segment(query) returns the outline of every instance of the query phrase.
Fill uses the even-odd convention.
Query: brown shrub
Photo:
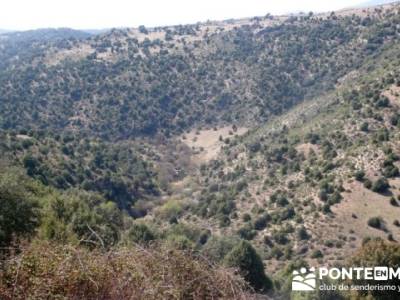
[[[35,242],[23,248],[21,253],[8,259],[4,262],[0,275],[0,299],[52,299],[56,298],[79,299],[248,299],[252,296],[244,291],[248,288],[242,279],[233,274],[230,270],[214,266],[191,253],[155,246],[145,249],[138,246],[127,248],[120,248],[105,252],[96,250],[92,251],[67,245],[62,245],[45,242]]]

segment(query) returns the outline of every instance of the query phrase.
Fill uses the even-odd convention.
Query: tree
[[[373,217],[369,219],[367,223],[369,226],[377,229],[384,229],[384,224],[383,220],[379,217]]]
[[[379,178],[372,186],[372,191],[376,192],[377,193],[383,193],[387,192],[388,188],[389,188],[389,184],[387,180],[388,179],[381,177],[383,178]]]
[[[400,267],[400,244],[385,241],[379,238],[366,241],[361,248],[356,253],[349,262],[349,266],[353,267],[368,267],[385,266],[393,268],[395,270]],[[373,299],[398,299],[398,291],[384,290],[380,291],[379,289],[375,290],[374,289],[370,291],[365,291],[361,290],[357,291],[358,295],[364,298]],[[361,279],[354,279],[352,284],[361,285],[365,285],[369,284],[374,285],[378,284],[381,285],[398,285],[398,279],[394,278],[383,281],[376,281]]]
[[[0,246],[6,246],[11,242],[13,238],[24,237],[28,236],[33,233],[39,222],[39,206],[33,194],[29,193],[25,187],[25,181],[24,181],[13,174],[8,175],[0,175]]]
[[[257,232],[252,228],[251,224],[245,224],[243,227],[239,228],[237,232],[240,237],[247,240],[251,240],[256,236]]]
[[[234,247],[226,256],[224,259],[225,266],[238,268],[241,274],[245,279],[255,290],[260,291],[267,291],[272,287],[272,283],[270,279],[266,276],[263,264],[261,259],[254,248],[246,241],[242,241]]]
[[[270,215],[266,213],[263,214],[263,215],[257,218],[254,222],[254,228],[257,230],[262,230],[266,228],[268,224],[268,223],[271,219]]]
[[[140,25],[138,29],[140,33],[146,34],[147,35],[148,34],[148,30],[147,29],[144,25]]]
[[[75,241],[80,240],[85,245],[90,247],[99,246],[106,248],[116,244],[120,239],[120,230],[123,224],[122,213],[115,203],[105,200],[101,195],[89,192],[77,190],[70,190],[62,194],[55,194],[48,200],[48,208],[40,228],[41,235],[47,239],[62,242]]]
[[[307,231],[304,226],[303,226],[299,228],[297,232],[297,235],[300,240],[305,240],[309,239],[310,236],[309,235]]]
[[[362,182],[363,182],[365,178],[365,174],[364,170],[358,170],[354,175],[356,180]]]
[[[238,239],[232,237],[222,236],[212,236],[203,247],[201,250],[202,255],[203,255],[209,259],[213,262],[220,263],[224,258],[235,246],[238,242]]]
[[[360,126],[360,130],[364,132],[368,132],[369,130],[369,124],[366,122],[362,123],[362,125]]]

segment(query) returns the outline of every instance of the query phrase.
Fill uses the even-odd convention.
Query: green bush
[[[39,203],[35,196],[31,191],[33,187],[29,181],[16,171],[14,172],[10,169],[8,174],[0,174],[0,246],[7,246],[12,240],[14,238],[26,237],[32,235],[39,223]]]
[[[377,193],[384,193],[388,191],[389,187],[390,187],[388,182],[386,178],[379,178],[378,180],[373,183],[372,187],[372,191],[373,191]]]
[[[154,234],[145,223],[134,223],[128,231],[128,240],[135,243],[142,244],[146,244],[151,241],[156,239]]]
[[[397,206],[395,207],[399,206],[399,205],[395,198],[393,197],[390,198],[390,204],[393,206]]]
[[[257,233],[252,227],[250,224],[247,224],[242,227],[238,229],[237,233],[242,239],[251,240],[257,235]]]
[[[269,215],[266,213],[263,214],[263,215],[257,218],[254,222],[254,229],[258,230],[262,230],[266,228],[268,224],[268,223],[271,219],[270,215]]]
[[[306,240],[310,238],[310,237],[307,231],[304,226],[303,226],[299,228],[297,232],[297,237],[301,240]]]
[[[212,236],[203,247],[201,250],[202,255],[203,255],[209,259],[213,262],[220,263],[229,252],[239,243],[239,239],[231,237],[220,236]]]
[[[364,132],[368,132],[369,130],[369,124],[366,122],[362,123],[362,125],[360,126],[360,130]]]
[[[260,257],[250,243],[242,241],[234,247],[226,256],[224,260],[225,265],[229,267],[234,267],[239,268],[240,272],[245,279],[255,290],[260,291],[266,291],[272,288],[272,283],[270,279],[266,276],[263,263]]]
[[[242,220],[245,222],[251,221],[251,215],[247,213],[245,213],[244,215],[243,213]]]
[[[369,226],[377,229],[383,229],[384,223],[382,219],[383,218],[377,217],[373,217],[369,219],[367,223]]]
[[[176,200],[170,200],[157,209],[156,214],[156,215],[164,220],[172,220],[173,218],[178,219],[182,213],[183,212],[183,208],[181,203]]]
[[[357,171],[354,175],[355,179],[358,181],[363,182],[365,178],[365,174],[364,170],[361,170]]]
[[[394,268],[395,270],[400,267],[400,246],[396,243],[385,241],[379,238],[375,239],[370,239],[365,241],[360,249],[354,254],[349,263],[349,266],[353,267],[371,267],[382,266]],[[358,297],[351,297],[355,299],[398,299],[398,291],[373,289],[369,291],[360,290],[356,292]],[[393,279],[388,279],[384,281],[377,281],[365,279],[353,279],[352,284],[359,285],[365,285],[369,284],[374,285],[378,284],[382,286],[385,285],[398,285],[398,279],[394,277]]]
[[[316,251],[313,251],[310,257],[314,259],[321,258],[323,257],[323,253],[319,250],[314,250]]]
[[[371,189],[372,187],[372,183],[368,178],[364,180],[364,187],[368,189]]]

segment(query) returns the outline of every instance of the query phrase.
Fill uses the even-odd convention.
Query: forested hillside
[[[303,266],[380,263],[381,255],[394,255],[391,263],[397,266],[400,234],[400,178],[400,5],[392,5],[327,13],[261,17],[155,28],[114,29],[97,35],[69,29],[51,29],[0,34],[0,299],[45,298],[136,299],[327,299],[368,298],[367,294],[313,293],[306,296],[290,292],[290,273]],[[375,252],[371,260],[366,257],[372,248]],[[390,299],[371,294],[372,299]]]
[[[226,31],[223,25],[210,31],[208,26],[188,26],[164,29],[160,28],[148,39],[144,28],[139,40],[131,30],[115,30],[109,33],[80,41],[64,32],[46,32],[35,35],[28,32],[25,40],[21,33],[1,41],[2,55],[2,71],[0,75],[2,110],[1,128],[6,129],[30,129],[58,132],[67,130],[109,139],[126,139],[160,132],[167,136],[179,133],[198,124],[264,122],[272,115],[281,113],[305,99],[332,90],[339,79],[362,64],[369,57],[376,54],[398,34],[398,14],[375,13],[369,17],[331,15],[322,17],[314,16],[293,17],[274,23],[273,17],[255,18],[242,25],[233,25]],[[66,39],[59,39],[56,35],[67,35]]]

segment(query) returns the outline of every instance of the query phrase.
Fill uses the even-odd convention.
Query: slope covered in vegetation
[[[160,132],[168,136],[202,123],[211,124],[266,121],[271,115],[280,113],[310,97],[333,89],[338,79],[360,66],[366,60],[380,52],[384,45],[394,39],[398,33],[398,15],[392,12],[374,13],[367,17],[334,15],[291,17],[271,25],[262,26],[272,17],[254,18],[244,25],[232,26],[228,31],[222,26],[211,33],[208,26],[192,26],[154,29],[160,38],[146,38],[146,29],[139,40],[131,30],[115,30],[107,34],[81,41],[74,39],[41,40],[32,44],[31,57],[20,57],[19,51],[25,51],[23,45],[17,46],[11,59],[7,60],[0,74],[1,113],[0,126],[4,129],[26,129],[79,132],[114,140],[154,134]],[[13,39],[1,41],[3,49],[10,49]]]
[[[108,298],[131,297],[184,299],[273,297],[279,299],[303,297],[290,292],[290,273],[301,266],[342,265],[353,262],[370,263],[365,254],[371,249],[393,258],[388,264],[398,265],[400,186],[400,72],[400,7],[394,4],[377,8],[349,10],[329,14],[274,17],[270,15],[248,19],[161,28],[120,29],[94,36],[67,30],[49,30],[0,36],[0,237],[1,256],[0,293],[5,299],[33,297]],[[308,295],[317,299],[378,296],[374,294],[327,295],[316,292]]]

